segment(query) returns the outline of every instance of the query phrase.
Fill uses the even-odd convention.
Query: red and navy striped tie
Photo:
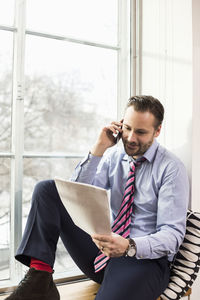
[[[145,159],[146,158],[142,158],[140,161],[136,162],[130,161],[130,169],[126,183],[125,190],[122,203],[119,211],[118,214],[115,219],[112,226],[112,232],[113,232],[122,236],[127,239],[130,235],[130,230],[131,216],[133,208],[134,193],[135,189],[134,183],[135,179],[135,168],[141,164]],[[107,263],[110,258],[104,254],[100,251],[96,258],[95,259],[94,264],[95,272],[97,272],[104,268],[107,264]]]

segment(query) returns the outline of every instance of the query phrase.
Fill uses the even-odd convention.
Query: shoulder
[[[175,154],[168,150],[164,147],[160,145],[159,144],[157,151],[154,162],[161,172],[165,174],[172,174],[172,173],[177,176],[178,175],[182,175],[187,176],[187,172],[185,166],[181,160]]]
[[[159,143],[156,156],[156,159],[161,161],[162,163],[167,164],[172,164],[172,165],[174,164],[183,165],[183,162],[173,153],[161,145]]]

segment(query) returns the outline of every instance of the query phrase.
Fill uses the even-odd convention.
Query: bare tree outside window
[[[75,77],[71,76],[63,77],[55,81],[48,76],[41,76],[32,78],[26,77],[25,121],[25,144],[27,151],[32,149],[43,152],[62,151],[68,153],[75,153],[85,155],[89,148],[94,142],[99,129],[103,124],[107,124],[110,120],[108,117],[97,114],[97,105],[88,103],[82,99],[82,93],[91,89],[90,85],[83,84]],[[37,181],[44,179],[54,178],[56,176],[69,179],[79,159],[60,159],[26,158],[24,161],[24,176],[23,209],[23,221],[25,222],[30,206],[30,199],[32,190]],[[76,268],[70,257],[68,256],[66,251],[60,240],[59,241],[57,252],[56,266],[55,268],[57,272],[67,270],[72,272]]]
[[[85,86],[71,78],[66,78],[55,81],[49,76],[40,76],[32,78],[26,77],[25,120],[25,129],[24,133],[26,144],[26,150],[30,151],[33,149],[38,152],[62,151],[68,153],[76,153],[84,155],[95,140],[97,134],[97,130],[104,124],[108,123],[110,119],[96,113],[96,106],[89,103],[85,103],[81,98],[81,92],[90,89],[90,86]],[[57,176],[68,179],[72,176],[73,169],[80,159],[24,158],[24,179],[23,202],[23,228],[25,224],[30,207],[31,197],[34,186],[39,180],[51,179]],[[8,200],[10,196],[10,159],[4,158],[0,166],[1,189],[0,192],[0,221],[1,228],[4,232],[3,235],[7,236],[1,245],[0,268],[0,276],[8,276],[9,258],[9,242],[4,241],[9,240],[10,222],[10,208]],[[2,97],[2,108],[0,116],[3,129],[0,138],[0,144],[9,147],[10,139],[10,132],[7,131],[11,112],[11,107],[3,99],[6,99],[7,94],[12,81],[10,74],[5,74],[4,80],[0,82],[4,87],[5,93]],[[57,255],[57,270],[62,270],[66,267],[71,270],[75,267],[71,260],[68,256],[60,240]],[[89,112],[87,108],[89,105]]]
[[[13,268],[10,264],[10,254],[16,247],[13,239],[11,224],[14,224],[16,230],[20,228],[16,215],[12,215],[11,208],[15,200],[14,195],[17,189],[22,189],[22,207],[22,229],[24,230],[31,203],[32,192],[36,183],[41,180],[52,179],[56,176],[69,179],[75,167],[83,156],[87,154],[102,126],[117,118],[117,105],[119,76],[120,46],[118,45],[119,25],[118,11],[119,1],[115,0],[85,0],[63,0],[53,1],[8,0],[0,2],[0,158],[0,286],[7,279],[13,282],[21,271],[17,264]],[[60,239],[59,240],[56,257],[55,269],[57,274],[70,274],[69,277],[81,272],[76,267],[67,253]],[[24,98],[19,100],[13,99],[12,95],[18,96],[15,87],[24,86]],[[23,164],[23,175],[17,183],[11,181]],[[21,146],[20,134],[15,137],[15,125],[24,138]],[[123,12],[129,14],[128,4]],[[20,15],[22,19],[18,23],[16,15]],[[14,124],[15,120],[19,120],[19,124]],[[16,169],[12,163],[16,161]]]

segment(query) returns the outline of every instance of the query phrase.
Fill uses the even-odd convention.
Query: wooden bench
[[[74,283],[64,284],[60,286],[58,286],[59,291],[61,295],[61,300],[63,299],[78,300],[94,300],[95,297],[100,285],[97,284],[90,280],[87,280],[83,281]],[[188,299],[189,300],[190,300],[191,290],[192,289],[189,289],[184,296],[185,298],[187,295]],[[160,296],[157,300],[161,300]]]
[[[57,285],[61,298],[61,300],[67,299],[74,300],[94,300],[100,285],[97,284],[90,280],[84,280],[82,281],[65,283],[67,282],[57,283]],[[187,293],[183,296],[185,297],[188,296],[188,300],[190,300],[191,290],[190,288]],[[1,300],[5,299],[5,295],[0,296],[0,300]],[[160,296],[157,300],[161,300]]]
[[[86,280],[74,282],[64,282],[60,280],[55,280],[58,289],[60,294],[60,299],[63,300],[67,299],[74,300],[94,300],[95,297],[99,287],[99,285],[90,280]],[[10,288],[9,287],[6,291],[4,290],[0,290],[0,300],[4,300],[10,294],[13,289],[14,291],[14,287]]]
[[[86,280],[79,282],[75,282],[59,285],[57,286],[61,297],[61,300],[67,299],[74,300],[94,300],[95,297],[100,285],[90,280]]]
[[[58,287],[59,291],[61,295],[61,300],[63,299],[78,300],[94,300],[95,297],[100,285],[97,284],[90,280],[87,280],[83,281],[74,283],[64,284]],[[191,290],[192,289],[189,289],[184,296],[185,298],[187,295],[188,299],[189,300],[190,300]],[[160,296],[157,300],[161,300]]]

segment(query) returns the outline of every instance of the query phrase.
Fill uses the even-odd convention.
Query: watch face
[[[131,257],[135,256],[136,252],[135,248],[131,248],[129,249],[127,254],[129,254],[127,255]]]

